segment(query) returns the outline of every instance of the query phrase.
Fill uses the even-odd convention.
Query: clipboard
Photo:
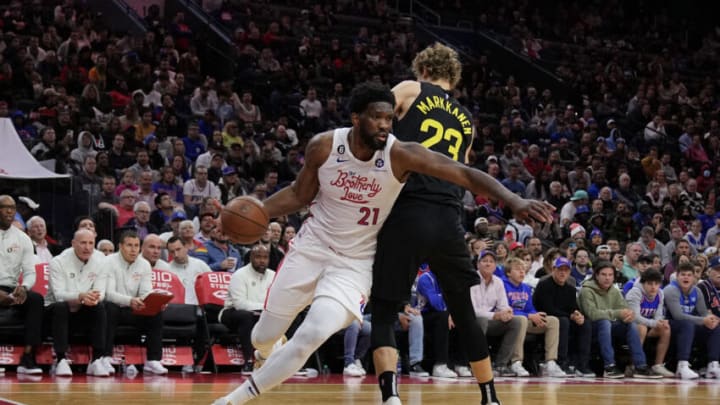
[[[163,308],[167,304],[171,301],[174,296],[171,292],[163,290],[152,290],[143,300],[145,307],[141,310],[133,310],[133,315],[146,316],[154,316],[158,314]]]

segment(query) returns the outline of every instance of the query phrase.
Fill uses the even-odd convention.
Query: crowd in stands
[[[466,64],[461,83],[453,94],[473,112],[476,135],[468,164],[487,172],[518,195],[549,201],[557,209],[554,223],[544,224],[512,218],[500,202],[467,193],[464,202],[468,246],[484,282],[472,291],[477,314],[489,336],[499,338],[495,358],[498,375],[526,376],[528,361],[523,350],[526,334],[544,334],[542,374],[555,377],[591,376],[589,340],[600,339],[604,376],[621,376],[608,335],[621,333],[628,340],[636,376],[674,375],[664,367],[666,353],[674,354],[680,378],[697,378],[690,362],[711,378],[720,378],[715,348],[697,363],[697,354],[681,348],[719,347],[720,281],[719,237],[720,129],[715,81],[701,74],[715,55],[717,32],[702,32],[702,48],[685,48],[678,35],[687,26],[667,23],[667,12],[651,14],[655,32],[641,24],[622,24],[624,5],[612,1],[600,10],[576,1],[573,8],[540,10],[520,1],[493,8],[493,2],[473,2],[483,28],[507,37],[509,46],[538,60],[556,61],[554,71],[583,96],[569,101],[496,69],[491,56],[481,55]],[[253,358],[248,334],[257,317],[264,291],[306,213],[276,219],[255,247],[230,244],[216,219],[223,204],[242,194],[263,199],[293,181],[303,164],[304,145],[315,133],[349,124],[347,97],[354,84],[370,80],[392,85],[411,77],[408,64],[423,45],[410,27],[394,19],[382,1],[369,8],[365,2],[283,2],[283,12],[261,3],[222,1],[211,15],[233,33],[237,69],[232,80],[207,76],[193,34],[182,12],[164,17],[153,7],[145,18],[147,31],[141,39],[115,32],[76,1],[31,1],[13,1],[2,11],[0,49],[0,117],[10,118],[23,143],[38,161],[55,160],[55,172],[73,175],[73,204],[62,211],[80,217],[71,241],[54,228],[54,218],[39,216],[36,205],[18,197],[15,225],[30,236],[37,262],[56,263],[112,256],[115,278],[125,280],[120,264],[137,263],[144,278],[151,267],[176,272],[187,288],[186,303],[194,304],[194,277],[208,271],[233,273],[227,304],[207,316],[242,335],[245,359]],[[466,376],[470,373],[461,348],[451,352],[452,324],[430,269],[422,269],[414,300],[398,314],[397,331],[408,331],[408,372],[413,375]],[[94,307],[105,301],[106,327],[98,331],[91,374],[109,374],[107,344],[113,340],[111,323],[124,322],[142,294],[128,295],[121,282],[98,293],[83,288],[44,299],[52,317],[71,318],[73,306]],[[365,375],[369,318],[346,330],[345,374]],[[158,319],[148,322],[148,369],[163,373],[158,357]],[[665,352],[646,358],[641,348],[646,336],[663,342]],[[657,286],[666,286],[655,312],[641,305],[660,296]],[[348,15],[360,16],[367,24],[343,24]],[[1,284],[14,292],[18,284],[9,278]],[[89,237],[100,253],[85,250]],[[23,368],[38,371],[28,356]],[[468,3],[445,2],[461,11]],[[612,288],[630,285],[619,297]],[[82,232],[83,223],[92,224],[92,232]],[[7,270],[11,276],[30,269]],[[64,351],[61,337],[55,351]],[[61,326],[53,333],[68,334]]]

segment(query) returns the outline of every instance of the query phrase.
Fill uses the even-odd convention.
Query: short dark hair
[[[349,103],[350,111],[353,113],[361,113],[365,111],[369,104],[377,102],[389,102],[394,108],[395,104],[395,97],[388,87],[378,84],[369,82],[367,83],[363,83],[355,87],[352,92]]]
[[[662,283],[663,279],[663,275],[658,271],[654,269],[650,269],[641,274],[640,283],[655,282]]]
[[[688,262],[684,262],[679,264],[676,270],[676,273],[679,274],[682,272],[690,272],[694,274],[694,267],[692,263]]]
[[[599,261],[593,270],[593,279],[596,280],[601,270],[605,268],[609,268],[613,270],[613,274],[615,273],[615,269],[611,262],[605,261]]]
[[[183,241],[177,236],[173,236],[169,238],[166,243],[166,246],[172,243],[174,243],[178,241]]]
[[[157,194],[154,200],[154,203],[158,208],[163,196],[168,196],[170,195],[166,192],[161,192]]]
[[[124,244],[126,240],[132,238],[136,239],[140,239],[138,234],[136,231],[132,230],[128,230],[122,232],[118,240],[119,240],[119,244]]]

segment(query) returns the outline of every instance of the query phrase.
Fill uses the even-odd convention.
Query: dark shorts
[[[464,230],[461,224],[459,208],[455,206],[416,201],[398,201],[378,235],[378,243],[373,269],[373,281],[371,298],[393,301],[407,301],[420,264],[428,263],[438,280],[444,294],[459,291],[466,291],[472,286],[480,283],[479,275],[473,268],[467,246],[464,239]]]

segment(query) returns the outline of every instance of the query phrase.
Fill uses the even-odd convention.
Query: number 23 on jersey
[[[457,130],[453,128],[449,128],[445,129],[443,125],[439,121],[429,118],[424,120],[423,120],[420,126],[420,131],[426,133],[430,134],[434,132],[430,137],[421,143],[421,145],[429,149],[443,140],[450,141],[447,152],[453,160],[458,161],[463,138],[461,133]]]

